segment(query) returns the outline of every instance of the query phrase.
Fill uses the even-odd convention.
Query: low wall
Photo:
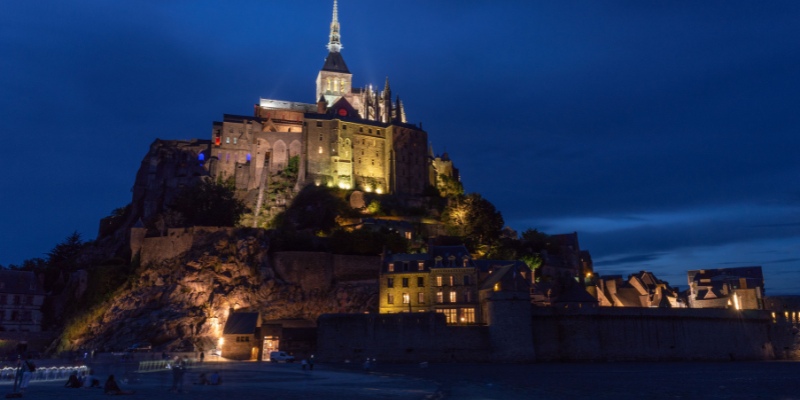
[[[328,314],[320,316],[318,322],[317,354],[320,361],[341,362],[348,360],[355,362],[361,362],[368,358],[396,362],[416,362],[483,361],[489,358],[489,337],[487,328],[478,326],[464,327],[446,326],[444,314],[430,313],[402,313],[398,314]]]
[[[576,308],[572,309],[534,308],[532,313],[533,341],[538,361],[689,360],[751,360],[774,359],[774,353],[770,333],[770,312],[749,310],[745,311],[718,309],[659,309],[637,308]]]

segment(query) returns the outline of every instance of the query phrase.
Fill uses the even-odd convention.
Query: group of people
[[[68,388],[100,388],[100,383],[98,379],[94,378],[91,369],[88,374],[84,371],[79,378],[77,371],[72,372],[64,386]],[[117,383],[113,374],[112,373],[106,381],[103,387],[105,394],[116,395],[121,395],[132,394],[135,392],[122,390]]]
[[[308,370],[313,370],[314,368],[314,355],[311,355],[309,359],[308,360],[304,359],[301,362],[301,366],[303,370],[310,369]]]
[[[204,372],[199,375],[199,382],[196,384],[203,385],[219,385],[223,382],[217,370],[208,375]]]

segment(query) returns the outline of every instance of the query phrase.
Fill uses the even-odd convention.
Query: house
[[[702,270],[692,270],[687,273],[689,288],[688,300],[690,308],[722,308],[745,309],[764,309],[764,282],[762,268],[758,266]]]
[[[45,294],[40,283],[32,271],[0,270],[0,330],[5,331],[32,332],[41,332],[42,306],[44,302]]]
[[[597,298],[600,306],[611,307],[636,307],[659,308],[680,308],[685,307],[685,303],[681,300],[678,291],[671,287],[668,283],[657,278],[652,272],[642,271],[629,275],[627,280],[623,280],[621,275],[602,276],[596,278],[597,290]]]
[[[261,346],[257,339],[260,335],[261,321],[259,312],[231,312],[224,326],[223,335],[220,341],[221,356],[226,358],[238,360],[257,360]]]

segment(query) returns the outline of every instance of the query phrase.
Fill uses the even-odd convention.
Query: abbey
[[[223,121],[213,122],[211,154],[207,166],[212,176],[222,179],[234,179],[238,189],[253,190],[268,185],[269,176],[294,167],[298,175],[296,188],[311,184],[362,190],[368,192],[419,195],[429,186],[435,186],[440,173],[456,179],[458,173],[447,156],[435,157],[429,149],[427,133],[419,126],[407,123],[403,102],[397,97],[393,100],[388,77],[382,90],[376,90],[370,85],[361,88],[353,87],[353,76],[343,59],[337,4],[334,0],[327,57],[316,79],[315,104],[262,98],[254,108],[254,116],[224,115]]]

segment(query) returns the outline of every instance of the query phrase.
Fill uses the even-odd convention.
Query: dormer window
[[[425,262],[421,261],[419,262],[418,263],[418,270],[420,271],[424,270],[424,263]]]
[[[388,272],[394,272],[394,263],[389,263],[387,267]]]

